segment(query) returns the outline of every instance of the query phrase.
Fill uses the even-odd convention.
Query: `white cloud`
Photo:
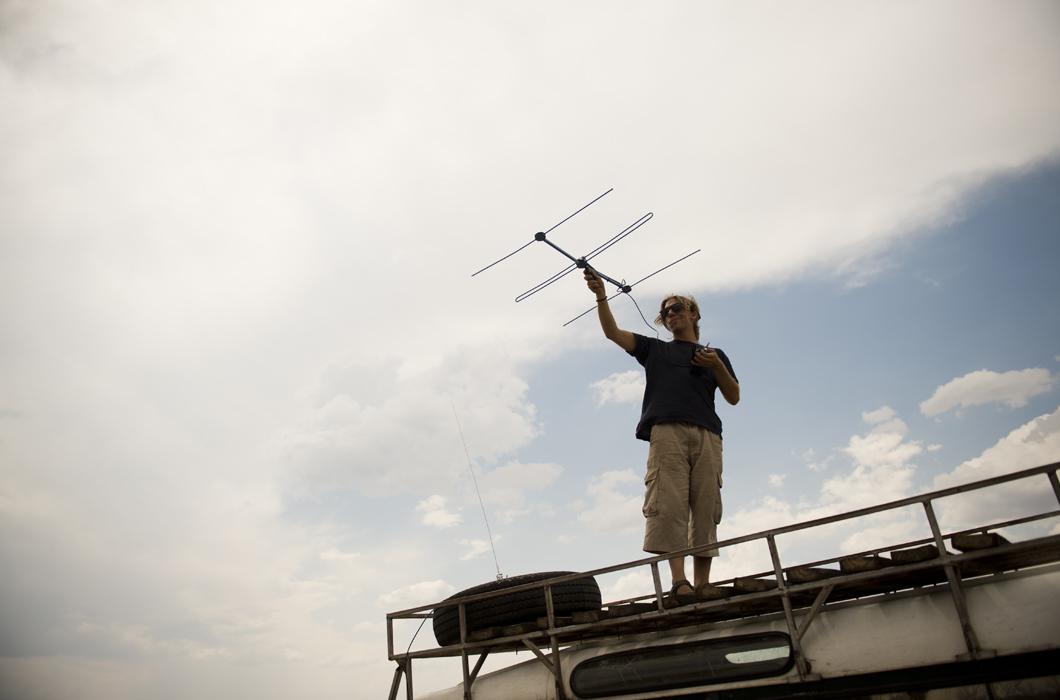
[[[821,484],[816,497],[808,502],[796,504],[781,498],[766,496],[747,507],[727,514],[719,527],[719,538],[736,536],[802,521],[824,517],[905,497],[912,493],[916,467],[911,460],[923,451],[919,442],[908,442],[905,437],[907,426],[891,408],[884,407],[862,415],[871,426],[868,433],[851,436],[846,447],[839,451],[852,459],[850,468],[832,475]],[[789,535],[778,538],[786,565],[870,547],[870,543],[886,544],[885,538],[909,531],[908,512],[902,510]],[[724,552],[712,574],[716,578],[750,574],[773,569],[769,553],[762,542],[739,545]],[[816,453],[809,451],[801,456],[804,460],[815,459]]]
[[[409,608],[438,601],[455,592],[455,588],[444,580],[428,580],[406,585],[381,595],[377,599],[377,607],[389,611]]]
[[[645,385],[644,372],[637,370],[631,370],[613,374],[591,384],[590,387],[593,392],[597,405],[604,405],[610,403],[639,403],[642,399]]]
[[[867,423],[872,424],[884,423],[890,420],[896,416],[895,411],[890,407],[885,405],[875,410],[862,413],[862,420]]]
[[[328,561],[349,562],[358,559],[361,555],[357,552],[347,552],[335,547],[333,547],[323,551],[319,554],[321,560]]]
[[[517,373],[515,361],[498,349],[484,346],[471,351],[451,350],[449,355],[437,355],[437,367],[409,369],[405,377],[394,376],[389,363],[380,362],[367,366],[379,386],[379,396],[361,395],[351,382],[365,373],[363,362],[355,372],[333,366],[325,370],[317,394],[324,403],[287,431],[284,438],[297,488],[313,491],[360,486],[375,492],[399,493],[430,488],[441,488],[470,480],[461,436],[462,432],[474,463],[487,463],[528,443],[538,432],[535,407],[526,401],[527,384]],[[459,422],[454,415],[455,403]]]
[[[1057,380],[1046,368],[1031,368],[1000,373],[984,369],[968,373],[937,388],[931,397],[920,404],[921,413],[929,417],[934,417],[951,410],[996,403],[1013,408],[1023,407],[1032,397],[1051,391]]]
[[[813,502],[798,505],[770,496],[726,516],[719,529],[719,538],[735,536],[875,505],[913,495],[916,465],[910,460],[920,453],[919,443],[906,443],[903,433],[870,433],[851,437],[845,452],[853,459],[852,469],[825,480]],[[864,550],[928,536],[930,531],[922,510],[918,505],[813,529],[809,534],[786,535],[778,539],[786,563]],[[934,479],[929,490],[937,490],[1060,460],[1060,408],[1018,427],[975,458]],[[992,489],[949,497],[935,503],[939,521],[946,532],[1055,509],[1055,498],[1044,476]],[[724,552],[713,572],[716,579],[771,569],[767,550],[752,543]],[[901,421],[892,413],[877,416],[879,423],[893,425]]]
[[[460,514],[447,511],[445,507],[446,499],[440,495],[435,494],[417,504],[416,511],[422,513],[421,522],[426,525],[437,528],[444,529],[454,526],[462,522],[462,518]]]
[[[933,489],[941,489],[1050,463],[1060,461],[1060,408],[1049,414],[1042,415],[1015,429],[977,457],[964,462],[953,470],[934,479]],[[1056,502],[1045,476],[1021,481],[979,493],[973,492],[944,499],[938,506],[940,522],[951,529],[982,524],[986,521],[998,521],[1055,508]]]
[[[644,526],[642,510],[644,485],[642,477],[629,470],[605,471],[592,478],[587,488],[589,502],[576,505],[578,511],[578,521],[596,532],[636,532],[642,530]]]
[[[799,458],[811,472],[820,472],[826,470],[834,458],[834,455],[829,454],[823,458],[819,458],[818,454],[813,448],[809,448],[802,453]]]
[[[601,581],[601,596],[604,603],[636,597],[654,592],[654,586],[649,567],[639,567],[622,574],[612,580]],[[666,582],[664,578],[661,585],[666,586]]]
[[[782,488],[784,484],[787,474],[770,474],[768,477],[768,481],[769,485],[773,488]]]
[[[482,474],[479,478],[479,484],[484,502],[491,513],[496,512],[499,517],[509,522],[528,514],[532,511],[527,506],[528,496],[553,484],[563,471],[561,466],[551,463],[532,463],[510,462]]]
[[[464,539],[460,540],[460,545],[466,549],[459,558],[464,561],[470,560],[480,556],[491,552],[491,547],[488,540],[480,539]],[[501,540],[500,536],[496,536],[494,540]]]
[[[943,449],[943,445],[938,443],[932,443],[927,446],[926,449],[929,452],[935,452],[939,451]]]

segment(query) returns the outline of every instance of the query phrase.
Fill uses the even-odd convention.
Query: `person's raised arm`
[[[609,307],[606,291],[603,280],[589,268],[584,268],[584,276],[588,287],[594,294],[597,300],[597,308],[600,325],[606,337],[628,352],[633,350],[636,344],[633,332],[619,328]]]

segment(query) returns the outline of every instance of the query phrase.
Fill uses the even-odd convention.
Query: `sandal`
[[[697,601],[706,601],[717,600],[729,597],[731,594],[731,590],[714,585],[710,583],[706,583],[696,586],[694,590]]]
[[[691,604],[696,602],[697,598],[695,589],[689,581],[683,579],[674,581],[668,597],[670,604],[678,606]],[[687,588],[689,592],[678,592],[682,588]]]

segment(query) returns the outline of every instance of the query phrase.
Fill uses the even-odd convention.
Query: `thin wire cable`
[[[498,580],[503,578],[497,557],[491,530],[486,513],[483,500],[481,496],[468,449],[460,421],[454,404],[451,400],[451,405],[456,422],[476,493],[480,504],[489,539],[490,546],[493,556]]]
[[[406,651],[406,656],[407,656],[416,637],[418,635],[424,624],[428,618],[424,617],[409,643],[408,647]]]
[[[546,234],[554,230],[564,223],[583,211],[606,195],[613,191],[614,188],[610,188],[579,209],[557,223],[543,233]],[[534,242],[536,242],[536,237],[530,241],[511,253],[475,272],[470,276],[473,277],[486,270],[511,257],[524,249]]]
[[[655,335],[657,339],[659,336],[658,330],[652,325],[648,321],[641,310],[635,299],[632,295],[627,293],[627,295],[634,304],[636,308],[642,319],[649,328]]]

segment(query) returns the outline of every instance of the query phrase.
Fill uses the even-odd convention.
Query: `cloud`
[[[613,374],[590,385],[597,404],[601,406],[610,403],[637,403],[641,401],[644,392],[645,382],[643,371],[630,370]]]
[[[921,413],[931,418],[951,410],[996,403],[1000,403],[1011,408],[1023,407],[1032,397],[1051,391],[1057,380],[1046,368],[1032,368],[999,373],[984,369],[968,373],[937,388],[931,397],[920,404]]]
[[[356,552],[346,552],[334,547],[320,553],[320,559],[326,561],[335,561],[346,562],[353,561],[359,558],[360,554]]]
[[[796,503],[770,495],[753,502],[750,506],[727,513],[719,527],[719,538],[731,537],[833,515],[906,497],[912,493],[916,468],[912,460],[923,451],[919,442],[906,440],[907,427],[893,409],[885,406],[862,414],[863,420],[871,426],[867,433],[853,435],[839,452],[851,460],[846,470],[832,470],[832,475],[822,482],[815,497],[805,502]],[[887,544],[886,537],[909,531],[908,512],[901,510],[778,537],[785,565]],[[768,549],[759,541],[726,549],[722,555],[714,572],[715,577],[742,576],[773,569]],[[804,461],[814,459],[817,455],[811,450],[800,456]]]
[[[834,458],[834,455],[830,454],[820,459],[817,453],[813,448],[809,448],[797,456],[811,472],[818,472],[825,471]]]
[[[862,420],[867,423],[874,424],[884,423],[890,420],[896,416],[895,411],[890,407],[885,405],[875,410],[862,413]]]
[[[490,553],[492,549],[488,540],[478,539],[463,539],[459,542],[465,549],[464,553],[460,556],[461,561],[465,561],[473,559],[484,554]],[[494,540],[500,540],[501,536],[497,536]]]
[[[390,611],[398,610],[438,601],[453,593],[456,589],[444,580],[436,579],[406,585],[381,595],[377,599],[377,607]]]
[[[502,465],[479,476],[479,485],[483,499],[491,511],[495,510],[500,517],[509,522],[528,513],[527,502],[528,496],[553,484],[563,472],[562,466],[551,463],[524,463],[516,461]]]
[[[784,484],[787,474],[770,474],[768,477],[768,482],[771,488],[782,488]]]
[[[771,495],[726,516],[719,528],[719,538],[729,537],[836,514],[907,497],[915,492],[916,466],[911,460],[921,452],[918,442],[907,442],[903,432],[875,432],[879,426],[905,426],[892,411],[885,411],[865,419],[877,425],[866,434],[852,436],[844,451],[852,460],[851,468],[824,481],[814,501],[798,505]],[[805,534],[785,535],[778,539],[786,564],[879,547],[929,536],[930,531],[922,509],[917,505],[816,528]],[[976,457],[933,479],[929,490],[938,490],[1060,460],[1060,408],[1018,427]],[[1048,511],[1055,508],[1055,498],[1044,476],[989,489],[948,497],[936,502],[936,511],[943,531],[952,531]],[[715,578],[747,574],[772,568],[766,549],[753,543],[726,550],[714,570]],[[1034,535],[1047,534],[1045,525],[1025,526]]]
[[[325,489],[364,487],[379,493],[399,493],[428,488],[442,488],[468,479],[464,442],[468,447],[472,461],[488,463],[524,445],[538,434],[535,407],[526,400],[527,383],[519,377],[513,357],[498,355],[498,348],[483,347],[439,356],[437,367],[408,369],[401,377],[388,362],[370,365],[369,373],[376,375],[376,390],[363,393],[348,384],[351,372],[328,367],[316,392],[321,405],[285,432],[284,441],[296,488],[312,493]]]
[[[933,479],[933,489],[942,489],[1050,463],[1060,461],[1060,407],[1051,413],[1040,416],[1013,430],[978,456],[964,462],[954,469]],[[1056,503],[1045,476],[1015,482],[983,491],[967,493],[944,499],[938,506],[940,523],[950,529],[980,525],[988,521],[994,522],[1055,508]]]
[[[415,510],[422,513],[421,522],[427,526],[443,529],[454,526],[462,522],[462,516],[457,513],[451,513],[445,509],[446,499],[437,493],[418,503]]]
[[[577,520],[594,532],[637,532],[644,528],[642,511],[643,495],[643,478],[630,470],[604,471],[590,480],[587,490],[589,498],[588,502],[579,502],[574,506],[578,513]]]
[[[843,452],[853,459],[855,467],[854,472],[846,476],[828,480],[825,484],[825,493],[830,492],[841,500],[846,500],[840,493],[845,488],[854,487],[866,495],[863,489],[872,488],[870,482],[878,482],[882,477],[885,481],[885,470],[894,470],[898,478],[891,481],[891,485],[900,482],[902,473],[908,474],[908,462],[923,451],[919,441],[908,442],[904,439],[909,427],[888,405],[862,414],[862,419],[872,426],[867,434],[851,436]],[[867,478],[869,482],[861,483],[863,478]]]
[[[638,568],[625,572],[615,578],[601,581],[601,596],[604,603],[611,602],[644,595],[655,591],[650,571],[647,567],[638,567]],[[665,590],[666,583],[664,578],[663,585]]]

